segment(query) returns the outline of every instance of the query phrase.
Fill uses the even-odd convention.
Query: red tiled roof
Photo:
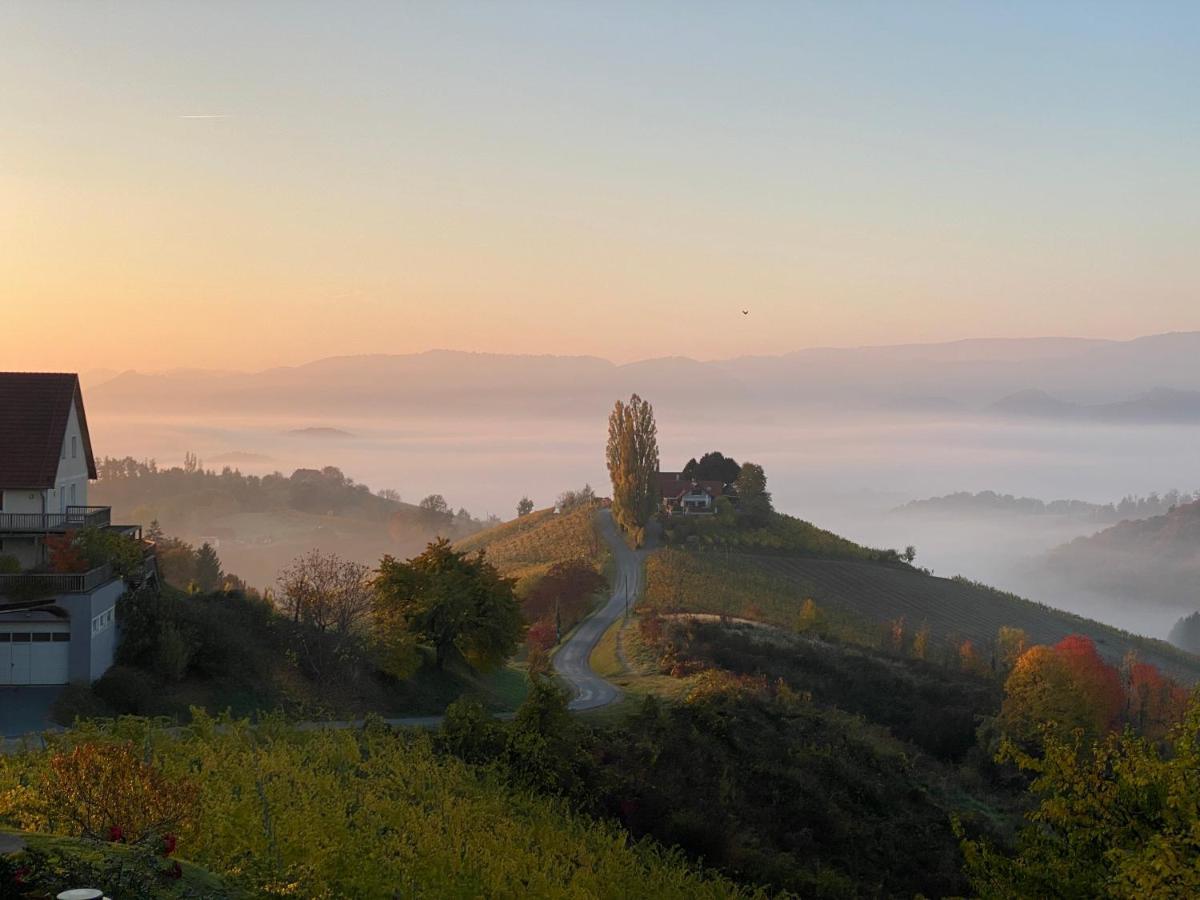
[[[0,486],[11,488],[45,489],[54,487],[72,401],[76,406],[89,478],[96,479],[97,473],[77,374],[63,373],[0,373]]]
[[[694,487],[702,489],[715,498],[723,496],[725,492],[725,486],[722,482],[714,480],[694,481],[683,477],[681,473],[668,473],[660,472],[658,476],[659,492],[661,497],[665,499],[675,499],[686,493],[690,492]]]

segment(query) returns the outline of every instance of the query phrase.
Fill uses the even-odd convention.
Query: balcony
[[[40,534],[62,532],[88,527],[108,527],[111,523],[111,507],[103,506],[68,506],[65,512],[53,513],[0,513],[0,533]]]
[[[111,565],[105,564],[83,573],[71,574],[45,573],[0,574],[0,596],[48,597],[59,594],[78,593],[89,593],[109,581],[115,576]]]

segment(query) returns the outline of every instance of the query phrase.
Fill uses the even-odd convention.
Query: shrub
[[[54,702],[51,711],[51,720],[62,725],[70,725],[76,722],[113,716],[113,709],[95,694],[89,684],[78,682],[67,684]]]
[[[113,667],[93,685],[92,690],[96,697],[120,714],[131,714],[136,715],[148,713],[152,707],[158,687],[153,677],[145,671],[125,665],[118,665]]]
[[[4,554],[0,554],[0,574],[16,574],[20,572],[22,567],[19,561],[15,556]]]

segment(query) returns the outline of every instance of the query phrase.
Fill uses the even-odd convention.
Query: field
[[[596,507],[592,505],[559,515],[552,509],[540,510],[468,537],[456,543],[456,549],[470,551],[485,549],[487,559],[507,576],[526,582],[542,574],[556,562],[582,558],[602,566],[606,553],[603,542],[595,527],[594,520]]]
[[[189,782],[198,790],[196,803],[177,829],[179,853],[254,896],[349,897],[618,897],[711,898],[749,895],[719,876],[700,872],[677,853],[648,842],[635,843],[615,825],[582,817],[557,800],[510,789],[490,773],[434,754],[429,737],[372,726],[361,730],[296,731],[272,720],[252,729],[247,723],[200,718],[194,726],[170,734],[137,720],[55,736],[53,747],[89,740],[128,740],[171,781]],[[51,749],[0,757],[0,828],[45,831],[71,820],[59,818],[37,787],[46,781]]]
[[[663,612],[688,611],[749,618],[788,627],[796,626],[804,599],[812,598],[827,614],[843,617],[842,626],[878,630],[885,624],[902,618],[909,633],[927,624],[933,641],[944,648],[969,639],[985,654],[1003,625],[1023,629],[1033,643],[1053,643],[1074,632],[1092,636],[1102,654],[1118,664],[1131,649],[1138,657],[1191,684],[1200,679],[1200,660],[1162,642],[1131,635],[1108,626],[967,581],[934,577],[905,566],[856,561],[729,553],[694,554],[667,550],[654,554],[647,566],[646,606]]]

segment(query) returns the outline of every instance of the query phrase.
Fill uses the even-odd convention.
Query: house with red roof
[[[732,497],[734,492],[732,486],[719,481],[690,479],[679,472],[658,472],[658,483],[660,499],[663,511],[669,515],[702,515],[711,514],[716,511],[716,501],[722,497]]]
[[[67,541],[82,528],[114,529],[140,541],[139,527],[112,525],[110,507],[88,505],[88,485],[98,475],[79,380],[74,373],[0,373],[0,686],[61,684],[94,681],[112,665],[117,641],[116,602],[133,581],[157,578],[152,544],[143,541],[145,571],[120,576],[110,564],[65,566],[52,564],[51,545]]]

